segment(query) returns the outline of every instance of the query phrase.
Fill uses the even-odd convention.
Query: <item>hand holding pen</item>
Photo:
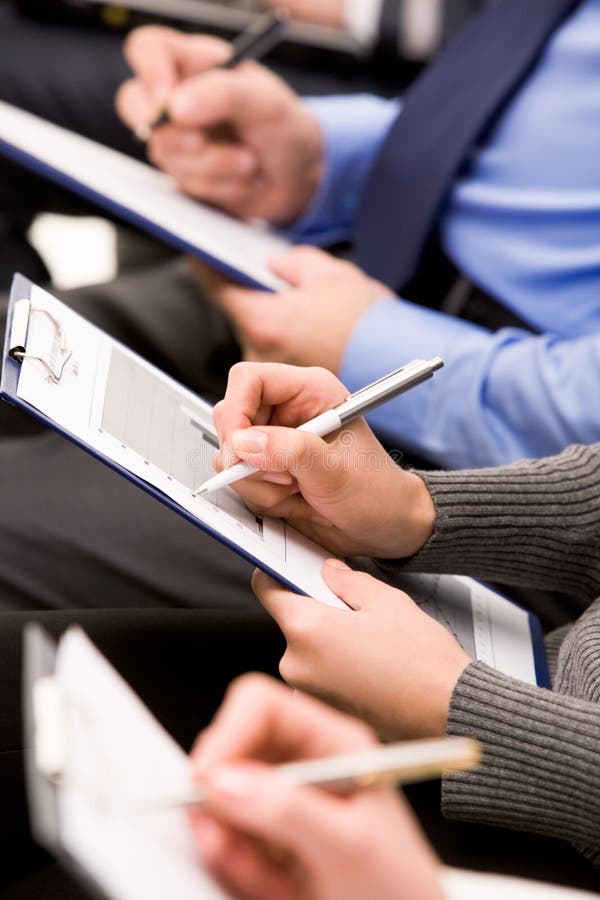
[[[261,60],[283,40],[286,34],[288,26],[288,16],[281,10],[276,10],[257,19],[233,42],[229,53],[222,62],[217,63],[216,67],[225,70],[233,69],[245,60]],[[134,130],[135,135],[141,142],[147,142],[155,129],[169,123],[170,119],[168,102],[152,122],[139,124]]]
[[[306,422],[299,425],[297,430],[323,437],[329,435],[360,416],[364,416],[386,402],[431,378],[434,372],[443,366],[443,361],[438,356],[430,361],[416,360],[392,372],[354,393],[334,408],[323,412]],[[207,481],[194,491],[194,496],[211,493],[241,480],[257,472],[257,468],[250,464],[240,462],[224,470]]]
[[[441,900],[445,896],[440,884],[440,866],[418,828],[403,798],[389,787],[357,791],[342,798],[314,787],[298,788],[280,777],[275,764],[294,765],[309,758],[314,766],[331,764],[326,758],[378,753],[375,737],[362,723],[260,675],[242,677],[230,687],[223,705],[208,731],[201,736],[191,757],[196,776],[209,785],[212,800],[207,810],[195,810],[190,818],[199,850],[210,867],[236,895],[247,895],[251,884],[253,897],[316,897],[326,900],[375,897],[381,900]]]
[[[442,360],[434,359],[429,362],[415,361],[390,377],[350,397],[350,422],[339,428],[339,407],[349,401],[347,390],[332,373],[322,369],[258,363],[241,363],[231,369],[225,398],[215,409],[214,416],[222,450],[217,466],[224,469],[233,458],[251,465],[261,473],[237,482],[235,487],[255,514],[280,517],[333,553],[343,555],[363,555],[392,558],[412,555],[422,547],[433,531],[434,506],[423,480],[412,472],[402,469],[383,447],[362,418],[352,418],[364,401],[371,405],[373,398],[429,379]],[[320,422],[339,429],[328,439],[299,427],[318,416]],[[411,390],[410,402],[426,404],[427,384]],[[390,417],[402,415],[403,398],[389,401],[386,410]]]
[[[296,217],[315,191],[322,163],[323,141],[320,128],[311,113],[283,80],[248,57],[256,56],[258,37],[254,36],[232,56],[232,44],[210,36],[185,34],[165,27],[147,26],[131,32],[124,49],[133,76],[119,90],[116,102],[117,111],[132,133],[142,125],[151,130],[146,152],[151,162],[171,176],[183,192],[241,217],[259,217],[283,223]],[[168,106],[171,123],[152,131],[152,126]],[[282,36],[284,21],[270,25],[270,40]],[[236,141],[218,139],[225,124]],[[244,55],[246,63],[229,68]]]

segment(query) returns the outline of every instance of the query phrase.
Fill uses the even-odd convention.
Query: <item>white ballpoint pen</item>
[[[351,395],[340,405],[319,415],[300,426],[298,430],[324,437],[336,431],[349,422],[367,413],[391,399],[431,378],[435,372],[445,364],[439,356],[427,361],[417,359],[386,375]],[[259,471],[254,466],[239,462],[211,478],[193,492],[194,496],[209,493],[234,483]]]

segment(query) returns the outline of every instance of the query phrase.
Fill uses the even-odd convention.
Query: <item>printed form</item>
[[[18,385],[18,397],[33,406],[84,445],[160,490],[218,538],[230,544],[297,589],[330,605],[346,608],[321,579],[321,565],[328,556],[325,550],[286,525],[283,521],[255,516],[229,486],[213,494],[194,497],[192,492],[214,473],[212,459],[218,446],[210,405],[70,310],[42,289],[32,286],[27,352],[43,358],[50,357],[55,368],[65,367],[59,384],[54,382],[38,359],[24,359]]]

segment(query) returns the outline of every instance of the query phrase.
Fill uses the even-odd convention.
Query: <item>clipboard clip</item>
[[[27,298],[15,302],[11,331],[10,345],[8,351],[10,357],[20,363],[25,359],[30,359],[40,362],[45,368],[53,382],[57,384],[61,381],[65,369],[72,356],[72,352],[68,347],[64,331],[59,321],[46,309],[42,307],[33,307]],[[55,342],[52,347],[57,346],[58,359],[46,358],[40,355],[28,352],[26,342],[30,316],[34,313],[45,316],[52,323],[55,333]]]

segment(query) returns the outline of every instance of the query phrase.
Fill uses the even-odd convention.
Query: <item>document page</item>
[[[257,285],[277,291],[287,290],[289,286],[269,270],[267,263],[269,259],[288,250],[291,245],[262,223],[240,221],[180,193],[171,178],[150,166],[0,101],[0,154],[8,147],[18,151],[21,163],[62,184],[164,241],[201,257],[218,261],[230,274],[241,273]]]
[[[212,460],[218,445],[210,405],[70,310],[42,289],[32,286],[27,352],[50,361],[55,368],[65,365],[59,384],[54,382],[39,359],[24,359],[19,379],[18,396],[55,422],[82,444],[154,486],[194,517],[199,525],[301,591],[331,605],[348,609],[324,583],[320,571],[327,552],[279,520],[254,516],[229,486],[212,494],[194,497],[192,492],[214,473]]]
[[[59,687],[64,735],[64,778],[56,793],[60,845],[111,900],[164,900],[171,897],[181,900],[223,900],[226,896],[204,870],[193,841],[185,809],[155,810],[148,804],[148,798],[189,784],[190,770],[188,758],[136,695],[79,629],[72,629],[60,640],[54,676]]]
[[[473,579],[461,576],[443,575],[409,575],[396,577],[393,582],[407,592],[420,608],[446,628],[469,655],[508,675],[530,684],[537,684],[534,648],[528,612],[493,590]]]

